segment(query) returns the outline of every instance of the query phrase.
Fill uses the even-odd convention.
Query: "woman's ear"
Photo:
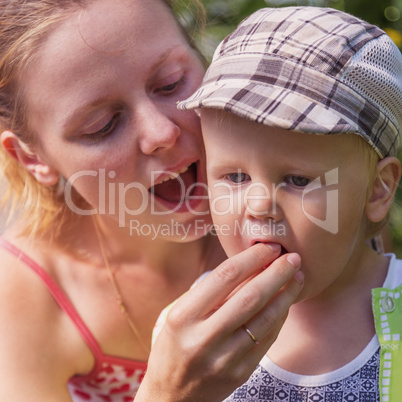
[[[387,215],[392,205],[401,175],[401,162],[395,157],[387,157],[377,162],[376,173],[366,207],[366,215],[371,222],[381,222]]]
[[[57,171],[47,164],[42,161],[36,154],[31,152],[23,142],[11,131],[5,131],[1,133],[0,140],[2,145],[8,154],[15,159],[30,173],[35,177],[38,182],[44,185],[49,186],[57,184],[59,179],[59,175]]]

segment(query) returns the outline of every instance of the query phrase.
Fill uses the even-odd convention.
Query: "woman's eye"
[[[176,72],[163,79],[156,83],[153,91],[158,94],[163,95],[169,95],[177,92],[184,83],[185,79],[184,72],[182,71],[176,71]]]
[[[166,85],[160,88],[161,91],[166,92],[171,92],[175,90],[179,84],[179,81],[172,83],[168,85]]]
[[[96,132],[84,134],[85,139],[96,140],[100,140],[110,134],[114,129],[117,123],[117,119],[119,114],[115,114],[107,123],[106,125],[99,130],[95,131]]]
[[[242,183],[246,181],[251,179],[249,175],[241,172],[237,172],[235,173],[231,173],[227,175],[226,176],[227,179],[233,183],[237,184]]]
[[[178,91],[181,85],[182,85],[184,81],[184,77],[181,77],[179,80],[175,81],[157,88],[154,92],[159,93],[163,95],[169,95]]]
[[[296,187],[305,187],[312,181],[309,178],[301,176],[289,176],[285,178],[285,183],[287,183],[292,185]]]

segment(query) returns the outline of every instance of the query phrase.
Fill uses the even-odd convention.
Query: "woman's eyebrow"
[[[170,56],[176,49],[182,46],[183,45],[177,45],[171,48],[170,48],[163,53],[154,64],[150,67],[150,71],[154,71],[158,69]]]

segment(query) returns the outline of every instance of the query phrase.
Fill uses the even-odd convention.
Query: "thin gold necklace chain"
[[[102,237],[99,229],[98,224],[95,217],[94,224],[100,248],[106,269],[116,297],[116,299],[121,311],[125,317],[127,321],[132,332],[139,342],[144,351],[149,355],[150,351],[150,347],[143,340],[138,329],[131,318],[129,314],[120,290],[115,278],[107,257]]]
[[[138,329],[132,320],[129,314],[120,290],[115,278],[107,257],[103,241],[98,224],[98,223],[95,217],[93,220],[101,252],[107,272],[115,294],[116,299],[121,311],[124,315],[127,321],[132,332],[139,342],[144,351],[148,354],[150,353],[150,348],[143,340]],[[203,255],[201,259],[200,268],[197,277],[198,278],[203,272],[210,255],[211,251],[211,245],[209,240],[206,235],[204,246],[202,252]]]

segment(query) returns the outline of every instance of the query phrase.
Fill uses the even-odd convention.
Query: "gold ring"
[[[259,343],[259,341],[257,339],[248,328],[244,325],[242,325],[242,327],[252,340],[257,346]]]

